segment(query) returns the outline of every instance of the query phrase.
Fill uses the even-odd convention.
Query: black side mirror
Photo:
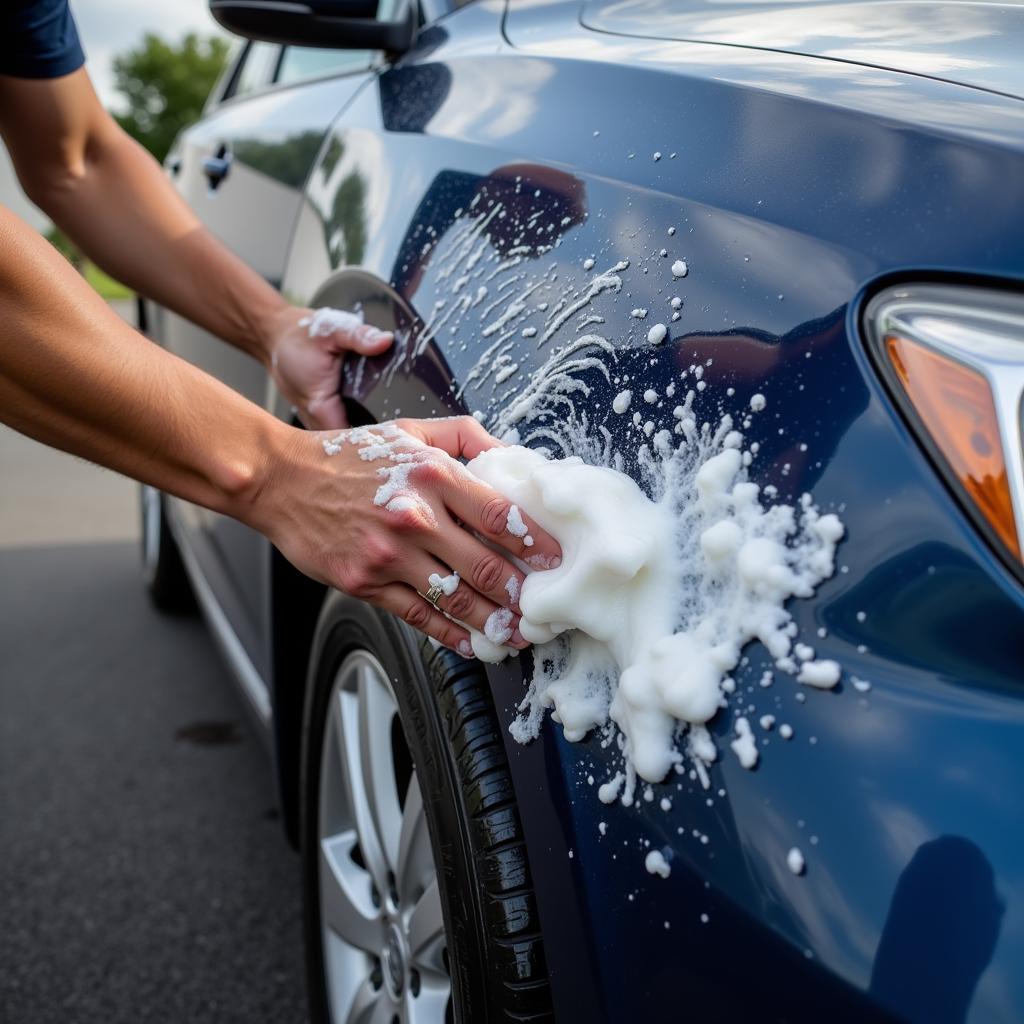
[[[411,48],[416,32],[415,4],[408,0],[401,19],[393,21],[381,21],[376,18],[377,0],[231,0],[210,0],[210,11],[215,20],[229,31],[250,39],[297,46],[342,49],[379,49],[391,54],[400,54]]]

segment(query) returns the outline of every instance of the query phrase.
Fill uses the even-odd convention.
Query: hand
[[[267,334],[266,349],[270,371],[282,395],[294,405],[302,423],[312,429],[339,429],[348,425],[340,395],[340,373],[346,353],[371,356],[384,352],[392,343],[393,336],[361,321],[357,314],[326,308],[317,310],[287,306],[272,315]]]
[[[507,531],[510,502],[470,474],[457,458],[470,458],[500,443],[469,416],[440,420],[404,420],[338,432],[309,433],[288,427],[286,448],[271,466],[249,522],[268,536],[292,563],[310,576],[389,611],[464,656],[473,655],[464,623],[516,648],[529,646],[518,631],[519,601],[524,575],[506,555],[551,568],[560,563],[561,551],[557,542],[524,513],[523,518],[533,545]],[[424,599],[432,574],[446,577],[458,572],[458,586],[438,601],[440,612]],[[506,554],[494,550],[485,541],[504,549]]]

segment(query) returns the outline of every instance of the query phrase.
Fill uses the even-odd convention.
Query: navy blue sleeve
[[[23,78],[46,79],[67,75],[81,67],[85,59],[75,23],[66,0],[0,0],[0,74]]]

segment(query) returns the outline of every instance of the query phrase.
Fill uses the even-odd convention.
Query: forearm
[[[273,453],[290,442],[290,429],[222,384],[142,338],[111,311],[55,251],[13,215],[0,208],[0,417],[18,431],[200,504],[247,520],[264,483]]]
[[[260,360],[266,360],[266,339],[261,335],[271,315],[286,305],[278,292],[205,229],[179,197],[153,157],[117,128],[98,150],[85,173],[68,179],[47,194],[45,210],[90,258],[118,280]]]
[[[265,334],[274,314],[287,306],[271,286],[201,226],[150,154],[126,135],[100,105],[84,68],[68,77],[48,82],[0,78],[0,125],[25,191],[91,259],[122,282],[261,360],[268,360]]]

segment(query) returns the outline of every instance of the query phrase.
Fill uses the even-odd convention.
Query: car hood
[[[712,0],[672,3],[667,0],[589,0],[582,9],[581,22],[592,30],[623,35],[729,45],[772,50],[867,65],[936,78],[1017,97],[1024,96],[1024,0],[996,4],[961,0],[892,0],[848,3],[838,2],[790,3]]]

